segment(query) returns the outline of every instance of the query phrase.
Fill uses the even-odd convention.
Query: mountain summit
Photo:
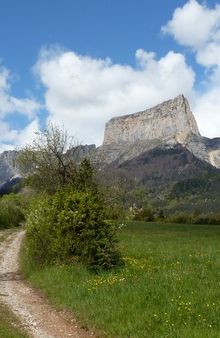
[[[149,151],[155,148],[171,148],[175,146],[180,145],[199,159],[208,163],[217,168],[220,168],[220,138],[211,139],[201,136],[196,122],[187,100],[182,94],[175,98],[164,102],[149,109],[136,113],[113,118],[106,123],[103,146],[96,149],[94,156],[97,161],[101,159],[102,164],[109,164],[115,161],[119,164],[132,159],[144,152]]]
[[[200,136],[196,121],[190,109],[188,101],[183,95],[180,95],[172,100],[167,101],[154,107],[141,112],[136,113],[114,118],[109,121],[106,125],[103,145],[107,145],[113,143],[120,143],[125,142],[134,143],[138,141],[146,141],[146,142],[157,139],[162,140],[160,141],[175,139],[177,142],[184,143],[190,135]]]

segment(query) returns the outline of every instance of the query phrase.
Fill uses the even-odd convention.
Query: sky
[[[167,1],[161,0],[59,0],[0,0],[0,151],[20,148],[31,142],[35,132],[43,128],[49,121],[64,128],[81,143],[98,145],[102,143],[105,123],[112,117],[140,111],[181,94],[185,95],[189,101],[202,135],[209,137],[220,137],[220,2],[192,0],[178,0]]]

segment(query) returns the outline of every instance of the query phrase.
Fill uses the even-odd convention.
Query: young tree
[[[24,174],[29,177],[28,179],[31,185],[36,189],[46,191],[49,193],[53,193],[58,189],[66,185],[74,182],[77,169],[74,161],[65,153],[75,145],[73,141],[73,138],[69,136],[66,130],[50,123],[43,131],[38,132],[31,145],[27,145],[21,152],[18,158],[19,165]]]

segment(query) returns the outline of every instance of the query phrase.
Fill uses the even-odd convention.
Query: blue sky
[[[148,1],[142,0],[40,0],[0,0],[0,127],[2,131],[0,137],[0,150],[21,146],[30,141],[34,131],[42,126],[48,119],[58,124],[62,124],[82,142],[101,144],[105,122],[113,116],[129,113],[144,109],[182,93],[188,97],[202,134],[212,137],[220,135],[220,39],[220,6],[214,1],[166,1],[160,0]]]

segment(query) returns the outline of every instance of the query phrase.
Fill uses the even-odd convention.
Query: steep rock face
[[[167,101],[145,111],[111,119],[106,125],[103,145],[96,150],[96,158],[100,159],[101,163],[110,163],[116,160],[120,163],[131,159],[142,153],[158,147],[173,147],[178,144],[184,147],[192,153],[198,158],[209,163],[215,167],[220,168],[220,138],[212,139],[205,138],[200,135],[196,121],[190,109],[188,101],[182,94],[172,100]]]
[[[200,136],[196,122],[189,106],[188,102],[182,94],[174,99],[165,102],[154,107],[141,112],[124,116],[111,119],[106,125],[103,145],[108,145],[114,143],[120,143],[125,142],[134,143],[140,141],[150,141],[156,139],[158,139],[162,141],[168,139],[174,139],[178,142],[183,144],[190,134]]]
[[[16,163],[16,160],[18,153],[17,151],[6,151],[1,154],[0,155],[0,185],[4,183],[10,179],[15,176],[19,176],[19,171],[18,167]]]

